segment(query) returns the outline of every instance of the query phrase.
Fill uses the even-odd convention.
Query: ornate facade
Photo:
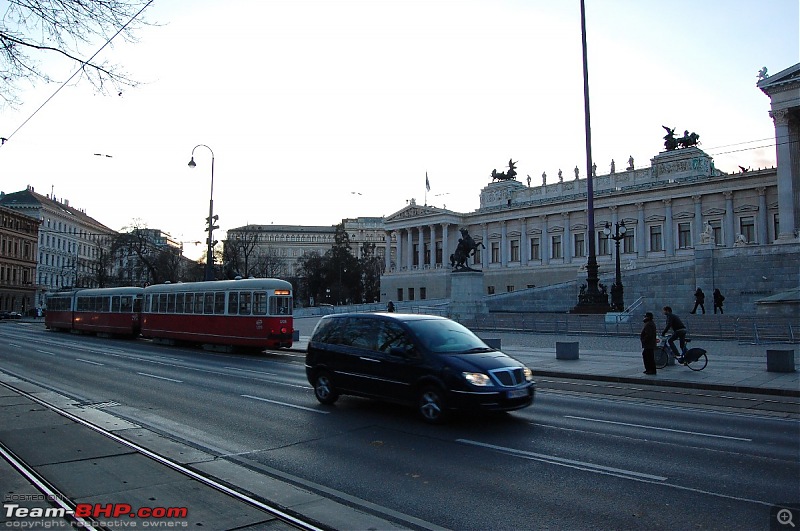
[[[35,309],[36,280],[36,259],[37,255],[39,220],[0,206],[0,311],[12,311],[22,313]]]

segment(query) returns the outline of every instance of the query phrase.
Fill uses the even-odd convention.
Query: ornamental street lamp
[[[214,176],[214,154],[210,147],[201,143],[193,148],[190,162],[187,164],[191,168],[195,168],[196,164],[194,160],[194,151],[199,147],[204,147],[210,151],[211,155],[211,181],[209,207],[209,217],[206,219],[207,225],[206,231],[208,232],[207,245],[207,260],[205,268],[205,281],[214,280],[214,271],[213,273],[214,261],[213,248],[217,242],[213,240],[213,231],[219,227],[214,224],[219,218],[213,214],[213,198]]]
[[[616,271],[615,282],[611,288],[611,305],[613,310],[619,312],[624,311],[623,288],[621,277],[620,260],[620,242],[622,241],[627,230],[623,221],[614,223],[614,233],[612,234],[611,226],[607,221],[603,231],[605,235],[615,241],[616,253]]]

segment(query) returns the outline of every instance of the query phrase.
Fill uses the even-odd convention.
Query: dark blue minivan
[[[306,373],[318,400],[324,404],[333,404],[342,394],[373,398],[416,406],[423,419],[430,423],[442,423],[450,410],[510,411],[530,406],[535,396],[531,370],[522,363],[487,345],[469,329],[454,321],[439,316],[387,313],[351,313],[326,316],[320,319],[309,342],[306,358]]]

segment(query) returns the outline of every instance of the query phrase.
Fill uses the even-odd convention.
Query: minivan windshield
[[[436,353],[460,354],[489,351],[494,350],[489,347],[469,329],[454,321],[443,319],[433,319],[429,320],[417,320],[405,322],[429,351]]]

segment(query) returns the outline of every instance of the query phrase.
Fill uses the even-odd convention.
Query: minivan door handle
[[[373,358],[369,357],[360,357],[358,358],[364,361],[367,361],[376,363],[380,363],[380,360],[378,359]]]

